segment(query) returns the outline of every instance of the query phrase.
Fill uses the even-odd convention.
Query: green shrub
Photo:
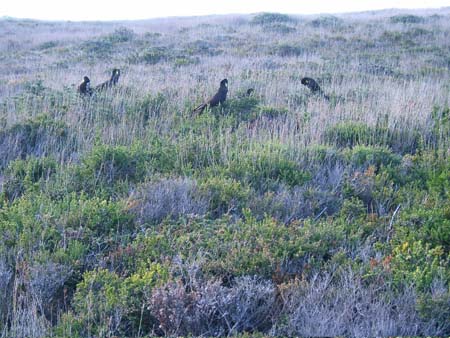
[[[395,152],[398,152],[402,154],[409,153],[414,154],[420,147],[422,138],[419,132],[412,130],[408,130],[404,129],[400,130],[392,130],[382,126],[369,126],[363,123],[351,122],[343,122],[327,128],[322,136],[324,142],[340,147],[352,147],[356,145],[370,145],[387,146]]]
[[[140,181],[144,179],[147,170],[147,166],[151,159],[149,152],[145,151],[142,147],[138,145],[130,148],[125,146],[112,146],[103,145],[94,147],[92,151],[83,158],[82,174],[87,178],[94,178],[109,184],[119,180],[128,180],[134,182]]]
[[[314,166],[314,167],[318,165],[322,167],[324,164],[329,165],[335,165],[338,163],[342,163],[345,161],[345,157],[342,151],[333,147],[322,145],[311,145],[300,151],[298,156],[301,160],[303,166]]]
[[[265,25],[277,23],[288,23],[295,22],[295,19],[290,16],[285,14],[275,13],[263,13],[257,15],[253,17],[250,23],[252,24]]]
[[[337,17],[333,16],[322,16],[318,18],[311,21],[311,25],[316,28],[322,27],[327,28],[334,28],[342,25],[343,24],[343,20]]]
[[[133,228],[133,215],[127,212],[124,203],[108,201],[97,197],[90,198],[84,194],[67,194],[61,201],[53,201],[42,193],[25,195],[15,200],[11,205],[4,207],[0,210],[0,227],[2,243],[12,252],[24,250],[27,255],[32,255],[36,260],[41,254],[44,258],[55,254],[61,262],[71,264],[89,249],[94,250],[98,249],[93,238],[102,238],[111,239],[115,236],[127,235]]]
[[[192,57],[180,56],[176,58],[175,57],[174,63],[175,67],[182,67],[191,65],[195,65],[200,63],[200,59],[197,57]]]
[[[158,286],[163,285],[169,278],[169,273],[166,267],[159,264],[150,264],[146,262],[147,267],[142,267],[121,282],[120,289],[120,298],[123,299],[124,313],[124,320],[128,325],[123,330],[130,336],[137,336],[139,333],[152,331],[156,323],[149,310],[147,305],[148,301],[151,297],[153,289]]]
[[[259,116],[258,112],[259,106],[258,108],[259,100],[255,97],[239,97],[241,98],[231,99],[227,100],[224,110],[223,114],[229,118],[229,121],[235,129],[241,122],[250,122],[255,120]]]
[[[390,166],[397,167],[401,161],[401,156],[394,154],[388,149],[384,147],[373,146],[356,146],[346,152],[350,163],[354,166],[358,168],[367,168],[370,166],[374,166],[378,170],[382,166]]]
[[[276,24],[264,25],[263,27],[264,31],[269,32],[279,33],[284,34],[288,34],[296,32],[296,28],[282,23],[274,23]]]
[[[49,88],[45,87],[44,83],[42,79],[39,79],[25,83],[24,88],[28,93],[38,96],[42,96]]]
[[[219,217],[226,213],[240,214],[243,208],[245,207],[251,193],[250,189],[238,181],[233,179],[217,177],[209,177],[200,185],[200,189],[205,196],[210,202],[210,212],[213,217]]]
[[[136,55],[130,58],[130,62],[135,63],[142,63],[150,65],[153,65],[161,62],[168,61],[171,57],[168,50],[166,48],[162,47],[153,47],[148,49],[147,49]]]
[[[0,169],[8,164],[12,160],[19,158],[23,159],[29,155],[37,157],[47,156],[50,150],[60,150],[72,145],[67,145],[69,130],[67,126],[62,122],[53,121],[48,115],[40,115],[36,117],[14,125],[7,129],[0,131],[0,147],[3,155],[0,161]]]
[[[305,53],[305,49],[303,47],[299,46],[294,46],[286,44],[283,44],[273,47],[270,53],[276,55],[283,57],[299,56]]]
[[[113,192],[116,184],[141,182],[146,179],[147,175],[157,172],[167,173],[173,170],[175,166],[175,156],[174,149],[167,143],[157,138],[152,138],[149,145],[145,147],[140,143],[136,143],[128,147],[124,146],[113,146],[105,145],[95,146],[90,153],[86,154],[82,160],[82,165],[76,170],[76,181],[80,188],[89,192],[96,188],[104,188],[109,191]]]
[[[76,231],[82,227],[83,229],[78,238],[85,240],[87,245],[92,235],[96,237],[109,236],[113,236],[117,234],[125,234],[133,228],[133,216],[127,212],[126,208],[123,202],[108,201],[97,197],[91,198],[83,194],[78,195],[73,193],[65,198],[61,203],[61,209],[64,213],[63,223],[68,229]]]
[[[121,279],[115,273],[102,269],[87,272],[83,274],[83,279],[77,286],[77,290],[74,296],[73,305],[76,316],[75,327],[83,331],[77,333],[82,336],[98,336],[104,337],[113,335],[119,333],[119,329],[125,312],[124,301],[120,292]]]
[[[89,40],[82,43],[81,48],[82,51],[91,58],[95,58],[104,59],[108,58],[114,50],[114,45],[112,41],[108,40],[97,39],[95,40]]]
[[[180,55],[185,56],[183,55],[196,56],[203,55],[210,56],[214,56],[218,55],[222,52],[216,48],[215,44],[211,43],[210,41],[200,40],[195,40],[195,41],[187,43],[186,45],[180,54]]]
[[[375,135],[373,135],[373,129],[365,124],[353,122],[344,122],[330,127],[325,131],[324,136],[324,141],[331,144],[335,145],[339,147],[352,147],[359,144],[369,144],[371,140]]]
[[[40,50],[44,50],[54,48],[58,46],[59,45],[59,41],[47,41],[45,42],[44,42],[37,47]]]
[[[398,15],[390,17],[390,21],[393,23],[412,24],[422,23],[426,20],[422,17],[413,15]]]
[[[409,243],[420,241],[429,245],[431,249],[439,246],[444,249],[445,254],[450,254],[450,204],[444,202],[435,207],[415,207],[411,210],[403,211],[397,225],[398,227],[396,237],[400,241],[408,241]]]
[[[441,246],[437,246],[433,248],[428,244],[421,241],[411,242],[406,241],[399,244],[393,248],[392,255],[389,266],[393,274],[395,283],[398,285],[404,283],[416,285],[417,289],[423,292],[428,291],[434,280],[443,278],[446,283],[450,283],[450,275],[448,269],[448,264],[450,264],[450,256],[445,252]]]
[[[51,158],[45,157],[43,158],[29,158],[26,160],[17,160],[10,162],[5,171],[5,176],[3,186],[3,192],[5,197],[8,201],[12,201],[16,198],[21,196],[27,189],[32,189],[41,179],[45,180],[49,178],[56,170],[57,165],[55,160]]]
[[[113,43],[120,43],[127,42],[133,40],[136,35],[133,30],[125,27],[122,27],[115,29],[114,32],[106,36],[105,39]]]
[[[288,112],[289,111],[285,108],[278,108],[267,106],[258,106],[259,114],[261,117],[265,117],[271,119],[277,118],[277,117],[281,116],[285,116]]]
[[[283,154],[262,150],[257,152],[246,154],[235,160],[230,164],[227,170],[228,174],[235,179],[251,186],[255,189],[264,191],[280,183],[290,186],[302,185],[310,178],[309,174],[302,171],[297,163],[289,159]]]

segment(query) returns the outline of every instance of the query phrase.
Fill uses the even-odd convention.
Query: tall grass
[[[288,16],[269,14],[160,19],[133,22],[85,23],[1,19],[0,24],[0,309],[0,337],[191,335],[235,335],[251,332],[274,335],[326,336],[331,335],[449,335],[445,317],[448,311],[448,159],[450,144],[449,106],[450,92],[450,10],[446,8],[434,11],[391,11],[330,16]],[[75,88],[86,74],[94,86],[108,79],[113,68],[122,69],[118,87],[81,98]],[[222,78],[229,79],[228,103],[193,117],[192,109],[216,92]],[[313,95],[299,82],[303,76],[314,77],[331,100]],[[241,95],[250,87],[255,89],[253,96],[245,99]]]

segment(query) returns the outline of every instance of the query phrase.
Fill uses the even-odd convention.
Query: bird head
[[[301,84],[306,85],[310,82],[309,78],[305,78],[307,77],[301,79]]]
[[[220,83],[220,86],[223,87],[227,87],[228,85],[228,80],[227,79],[223,79]]]
[[[84,81],[85,83],[89,83],[90,81],[90,79],[86,76],[84,76]]]

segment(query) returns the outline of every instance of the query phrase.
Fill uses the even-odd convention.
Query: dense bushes
[[[374,145],[387,146],[395,152],[398,152],[402,154],[409,153],[413,154],[419,149],[422,139],[419,133],[413,130],[392,130],[378,125],[374,127],[362,123],[350,122],[345,122],[343,123],[337,124],[324,131],[323,138],[324,142],[335,145],[339,147],[352,147],[356,145]]]
[[[0,242],[0,337],[76,337],[225,336],[392,336],[396,335],[449,336],[450,196],[450,113],[447,103],[448,58],[443,40],[450,28],[444,17],[369,18],[321,17],[301,19],[280,14],[266,13],[247,17],[170,20],[153,24],[102,24],[42,23],[16,20],[0,22],[18,37],[6,43],[0,70]],[[76,93],[76,84],[85,71],[97,85],[96,74],[104,74],[114,67],[122,68],[124,77],[114,89],[83,98]],[[192,109],[208,96],[223,77],[229,78],[229,92],[225,103],[194,116]],[[331,99],[310,98],[299,80],[304,76],[319,77]],[[72,29],[78,30],[77,39],[63,40]],[[34,30],[28,38],[19,35],[24,29]],[[44,26],[46,36],[33,37]]]
[[[54,120],[47,115],[41,115],[31,119],[25,120],[24,122],[16,124],[5,130],[0,130],[0,150],[3,155],[0,160],[0,168],[4,167],[11,161],[18,158],[23,159],[27,156],[37,156],[35,157],[45,156],[50,153],[50,150],[63,152],[61,151],[69,146],[70,149],[70,144],[66,144],[69,140],[69,128],[62,122],[58,122]]]
[[[264,25],[276,23],[287,23],[295,21],[292,17],[289,16],[284,14],[274,13],[263,13],[256,15],[253,19],[252,17],[251,23],[256,24]]]

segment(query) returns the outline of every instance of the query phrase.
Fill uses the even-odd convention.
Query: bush
[[[219,217],[226,213],[241,214],[242,208],[244,208],[248,200],[251,193],[250,189],[239,182],[233,179],[217,177],[211,177],[202,182],[200,186],[201,191],[204,197],[209,203],[209,209],[212,217]]]
[[[147,49],[136,55],[131,57],[130,60],[131,63],[144,63],[149,65],[153,65],[161,62],[168,61],[171,57],[167,49],[163,47],[154,47]]]
[[[158,320],[163,335],[176,336],[192,335],[197,336],[226,336],[246,332],[261,331],[266,332],[270,326],[270,320],[275,302],[275,287],[269,282],[246,276],[235,279],[231,287],[225,287],[214,281],[203,281],[196,278],[186,287],[180,282],[171,282],[155,291],[149,303],[151,311]]]
[[[263,25],[283,23],[288,23],[295,22],[295,19],[290,16],[285,14],[275,13],[263,13],[257,15],[253,17],[250,23],[253,24]]]
[[[270,53],[276,55],[283,57],[286,57],[299,56],[305,53],[305,49],[302,47],[298,46],[294,46],[286,44],[282,44],[274,47],[272,49]]]
[[[355,146],[354,148],[346,152],[350,164],[358,168],[366,169],[370,166],[374,166],[378,170],[382,166],[387,166],[398,167],[401,162],[401,157],[398,155],[392,153],[388,148],[382,147]]]
[[[99,40],[89,40],[82,43],[81,48],[84,53],[91,58],[108,59],[114,50],[114,46],[113,42],[107,39],[101,39]]]
[[[271,32],[283,34],[288,34],[293,33],[297,31],[296,28],[282,23],[273,23],[275,24],[265,25],[263,27],[264,31],[269,32]]]
[[[208,41],[202,40],[195,40],[195,41],[188,43],[183,50],[180,55],[199,56],[199,55],[214,56],[221,54],[220,50],[218,50],[214,44]]]
[[[73,305],[76,316],[75,325],[82,330],[76,334],[83,336],[110,336],[118,333],[125,311],[120,292],[120,278],[115,273],[102,269],[97,270],[84,273],[83,279],[77,286],[77,290],[74,296]]]
[[[398,152],[402,154],[409,153],[414,154],[420,146],[421,142],[421,134],[413,130],[392,130],[378,125],[374,127],[362,123],[352,122],[344,122],[330,127],[326,130],[322,136],[324,142],[340,147],[352,147],[356,145],[370,145],[387,146],[395,152]]]
[[[134,182],[141,181],[145,176],[147,169],[146,165],[151,161],[150,154],[137,144],[131,149],[124,146],[111,146],[103,145],[94,147],[92,151],[83,158],[82,175],[87,178],[99,180],[107,184],[111,184],[119,180],[128,180]]]
[[[8,129],[0,131],[0,153],[2,153],[0,160],[0,169],[4,168],[10,161],[19,158],[23,159],[28,156],[41,157],[47,156],[54,151],[62,152],[63,149],[71,151],[70,146],[67,144],[69,132],[69,128],[62,122],[56,122],[46,115],[39,115],[39,116],[14,125]]]
[[[136,194],[131,198],[134,200],[132,209],[136,214],[140,223],[158,223],[168,217],[173,219],[177,219],[182,216],[195,215],[203,216],[207,211],[210,203],[207,197],[202,193],[196,181],[186,178],[179,178],[175,179],[164,179],[141,186]]]
[[[285,108],[278,108],[267,106],[259,106],[259,116],[264,117],[271,119],[274,119],[281,116],[286,116],[288,112],[289,111]]]
[[[390,17],[390,21],[393,23],[412,24],[422,23],[426,20],[422,17],[413,15],[398,15]]]
[[[324,27],[325,28],[335,28],[340,26],[343,24],[343,20],[337,17],[333,16],[323,16],[318,18],[311,21],[311,25],[316,28]]]
[[[282,309],[281,316],[282,320],[275,331],[276,335],[287,336],[328,336],[334,334],[349,336],[371,336],[375,335],[386,336],[425,335],[434,335],[441,332],[420,319],[419,315],[415,308],[417,299],[412,287],[404,287],[401,292],[395,293],[388,288],[388,282],[367,282],[360,276],[349,271],[336,276],[325,273],[315,275],[311,280],[283,285],[281,289]]]
[[[30,158],[26,160],[17,160],[10,162],[5,171],[5,176],[3,184],[3,192],[4,196],[8,201],[12,201],[20,196],[28,189],[35,187],[35,184],[42,180],[47,180],[51,175],[55,173],[57,164],[52,158],[43,157],[45,158]]]
[[[175,159],[174,150],[167,144],[159,139],[154,138],[151,145],[144,148],[142,144],[136,143],[129,147],[123,146],[113,146],[105,145],[95,146],[90,153],[84,156],[81,166],[77,169],[76,181],[78,188],[87,192],[92,192],[97,188],[103,189],[107,192],[113,193],[116,185],[120,185],[124,183],[137,183],[143,181],[150,174],[156,172],[166,173],[172,171],[175,166]]]
[[[261,191],[269,190],[278,184],[282,183],[292,187],[297,185],[301,185],[308,181],[310,175],[300,169],[299,165],[295,162],[287,158],[284,154],[268,151],[269,152],[258,151],[247,154],[238,159],[234,160],[227,169],[227,174],[231,177],[244,183],[249,185],[255,189]]]
[[[447,253],[442,246],[432,246],[428,243],[423,242],[420,240],[412,242],[406,241],[395,246],[389,259],[389,264],[388,268],[392,271],[393,276],[396,286],[406,283],[410,283],[416,286],[417,290],[423,293],[428,293],[434,280],[442,279],[447,285],[450,281],[450,274],[447,267],[450,263],[450,257],[447,249]]]
[[[133,40],[136,35],[132,29],[129,29],[125,27],[122,27],[115,29],[115,31],[104,38],[107,40],[113,43],[120,43],[127,42]]]
[[[243,121],[252,121],[257,118],[257,113],[259,101],[256,97],[242,97],[237,99],[230,99],[226,101],[226,115],[230,115],[236,117],[238,120],[236,124]]]

